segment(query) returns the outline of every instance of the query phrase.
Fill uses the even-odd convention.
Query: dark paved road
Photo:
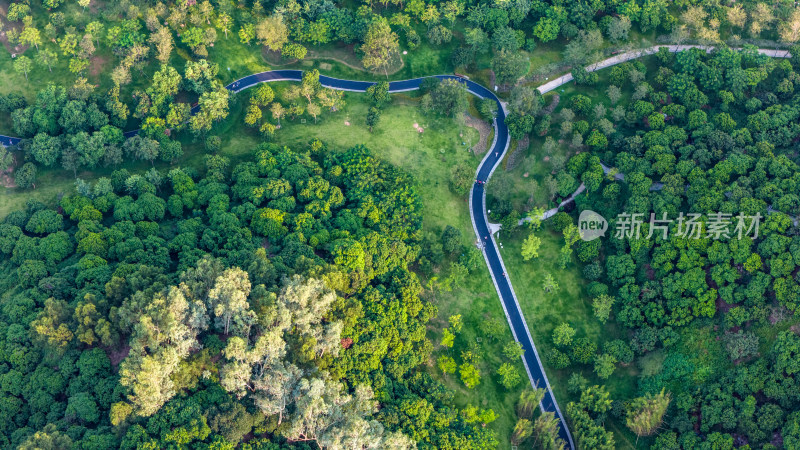
[[[486,214],[484,185],[475,183],[470,193],[470,213],[476,234],[483,243],[484,255],[514,337],[524,349],[523,361],[530,380],[533,386],[546,389],[546,394],[540,405],[543,411],[553,412],[560,420],[560,435],[569,448],[574,449],[574,445],[563,416],[556,402],[511,284],[505,275],[506,271],[497,247],[490,233],[489,224]],[[442,75],[434,77],[440,79],[454,79],[462,81],[473,95],[494,100],[498,106],[498,116],[495,122],[495,141],[478,168],[476,176],[478,180],[487,181],[509,147],[508,129],[504,122],[505,113],[502,105],[492,91],[474,82],[450,75]],[[303,71],[291,70],[276,70],[249,75],[233,82],[225,87],[230,91],[236,93],[263,82],[284,81],[301,81]],[[339,90],[362,92],[375,83],[363,81],[343,80],[320,75],[320,82],[323,86]],[[389,86],[390,92],[400,92],[418,89],[425,78],[417,78],[408,80],[390,82]],[[0,135],[0,143],[7,146],[16,145],[21,139]],[[136,136],[138,129],[123,133],[127,137]],[[197,112],[198,107],[194,106],[191,113]]]

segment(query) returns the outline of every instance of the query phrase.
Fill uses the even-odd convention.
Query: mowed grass
[[[579,372],[589,380],[591,385],[606,385],[613,399],[626,400],[635,396],[639,371],[634,362],[626,367],[619,366],[608,380],[599,379],[593,372],[593,366],[574,363],[565,370],[557,370],[549,366],[546,354],[551,347],[553,329],[561,323],[568,322],[576,331],[576,337],[587,337],[598,344],[599,352],[605,342],[619,338],[628,341],[625,332],[612,323],[613,318],[605,325],[594,317],[591,301],[585,290],[587,283],[583,278],[578,264],[573,257],[573,263],[565,269],[560,269],[558,264],[560,249],[563,245],[563,237],[545,227],[534,233],[542,239],[538,258],[525,262],[521,256],[521,243],[531,233],[526,228],[510,234],[501,231],[499,241],[503,246],[501,253],[522,310],[560,407],[563,413],[569,401],[577,401],[579,396],[567,392],[567,383],[572,373]],[[614,432],[618,448],[636,448],[636,438],[621,421],[609,416],[606,425],[607,429]],[[558,292],[544,293],[543,284],[547,272],[551,274],[559,285]],[[639,448],[646,442],[640,439]]]
[[[468,150],[478,140],[478,132],[472,128],[456,124],[452,119],[423,115],[416,106],[416,99],[408,97],[396,98],[393,104],[384,108],[378,125],[371,134],[365,124],[368,106],[363,100],[363,94],[347,93],[346,99],[347,104],[343,110],[323,115],[315,125],[313,118],[306,118],[305,122],[282,120],[282,127],[276,134],[276,141],[291,147],[304,146],[313,138],[320,138],[335,150],[345,150],[362,143],[378,157],[413,174],[417,190],[424,204],[424,228],[428,231],[442,229],[449,224],[458,227],[465,237],[474,234],[469,219],[466,197],[460,198],[450,193],[449,186],[450,171],[455,164],[464,163],[476,168],[479,159]],[[424,130],[421,134],[415,128],[415,123]]]

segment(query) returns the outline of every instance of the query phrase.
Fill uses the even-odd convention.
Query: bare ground
[[[116,348],[105,348],[108,357],[112,365],[116,367],[118,365],[127,357],[130,351],[130,346],[126,345],[121,346]]]
[[[327,60],[334,61],[355,70],[373,73],[380,75],[384,75],[384,71],[372,72],[365,68],[357,58],[353,54],[353,44],[340,49],[330,50],[322,52],[309,49],[304,60],[318,60],[322,61]],[[297,59],[282,59],[281,53],[276,51],[272,51],[265,48],[262,52],[263,57],[269,65],[278,67],[291,65],[297,62]],[[386,75],[391,75],[401,70],[405,65],[402,58],[398,57],[393,61],[392,66],[386,71]]]
[[[13,175],[16,163],[16,158],[15,156],[14,161],[11,166],[4,171],[0,172],[0,185],[7,188],[16,188],[17,186],[14,179],[14,175]]]
[[[90,66],[89,73],[94,77],[98,76],[103,70],[106,62],[106,58],[99,56],[93,56],[90,61]]]
[[[488,148],[488,138],[491,132],[491,128],[488,123],[469,114],[465,114],[465,123],[466,125],[476,129],[479,133],[479,142],[471,148],[475,155],[479,155],[485,152]]]

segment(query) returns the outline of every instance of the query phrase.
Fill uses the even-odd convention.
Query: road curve
[[[515,340],[519,342],[525,350],[522,359],[532,386],[546,389],[545,395],[540,404],[540,409],[545,412],[553,412],[559,420],[559,435],[570,448],[575,449],[572,438],[563,415],[556,401],[512,286],[507,276],[505,267],[490,230],[485,204],[485,185],[475,183],[471,189],[469,198],[471,219],[476,235],[481,240],[485,259]],[[431,78],[443,79],[453,79],[464,83],[468,91],[477,97],[494,100],[498,107],[498,115],[494,122],[495,136],[491,147],[477,169],[476,179],[486,182],[502,160],[509,145],[510,139],[505,121],[505,112],[502,104],[493,92],[479,84],[464,78],[451,75],[438,75]],[[248,75],[225,86],[231,93],[237,93],[264,82],[289,81],[301,81],[303,72],[298,70],[275,70]],[[364,92],[376,82],[359,81],[339,79],[321,75],[319,79],[322,86],[338,90],[357,92]],[[429,77],[389,82],[389,92],[394,93],[419,89],[424,79]],[[12,146],[21,142],[20,138],[0,135],[0,143],[7,146]],[[136,135],[139,130],[134,130],[123,133],[126,138]],[[200,107],[194,106],[191,112],[196,113]]]

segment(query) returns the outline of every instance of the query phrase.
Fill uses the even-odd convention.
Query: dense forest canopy
[[[565,198],[583,183],[587,192],[545,224],[563,235],[562,267],[578,263],[587,282],[596,317],[604,322],[610,319],[627,330],[631,339],[594,342],[578,336],[567,320],[554,331],[548,355],[551,366],[560,369],[588,365],[600,379],[612,378],[615,371],[636,361],[645,368],[638,379],[638,399],[612,399],[603,386],[589,386],[586,378],[576,372],[570,380],[570,389],[580,393],[580,401],[567,405],[574,433],[581,448],[615,448],[613,436],[601,427],[610,414],[627,419],[627,426],[639,436],[657,435],[652,448],[795,448],[800,397],[796,396],[798,344],[794,315],[800,298],[798,217],[800,213],[797,191],[800,169],[797,163],[798,129],[797,59],[772,59],[750,48],[740,51],[721,49],[709,54],[697,48],[673,54],[663,49],[646,65],[640,61],[620,64],[604,74],[611,86],[598,86],[598,79],[579,80],[579,84],[601,87],[608,97],[594,99],[576,93],[552,116],[561,118],[561,137],[575,149],[587,148],[561,164],[549,194],[555,199]],[[584,210],[593,210],[610,221],[605,239],[578,240],[575,218]],[[490,191],[490,208],[513,219],[502,222],[515,225],[520,216],[497,192]],[[632,214],[642,214],[641,235],[619,236]],[[761,217],[759,229],[735,232],[737,216]],[[700,227],[694,234],[676,219],[681,215],[698,214]],[[732,219],[725,232],[715,232],[714,223],[722,216]],[[535,257],[538,236],[533,232],[526,242]]]
[[[357,147],[343,154],[327,152],[324,144],[314,140],[302,152],[265,143],[257,148],[253,160],[230,168],[223,157],[209,156],[204,175],[177,168],[164,175],[152,170],[144,177],[121,169],[89,186],[86,193],[65,195],[56,211],[36,202],[6,218],[2,226],[4,286],[0,362],[3,446],[31,445],[51,439],[90,448],[184,445],[203,442],[228,448],[252,433],[337,448],[348,442],[366,443],[370,448],[447,447],[483,447],[497,441],[475,417],[454,410],[447,392],[428,376],[413,370],[428,357],[432,346],[425,336],[425,325],[437,309],[419,297],[422,285],[408,267],[419,255],[420,202],[403,173],[373,158],[365,148]],[[268,441],[255,440],[252,448],[272,448]]]

